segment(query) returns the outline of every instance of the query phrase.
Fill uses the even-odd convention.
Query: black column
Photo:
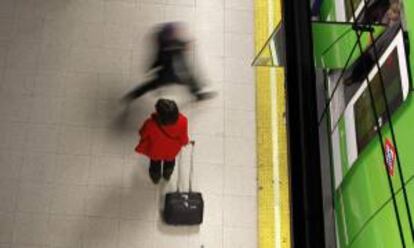
[[[318,129],[316,85],[313,57],[311,25],[310,20],[310,0],[285,0],[283,4],[283,20],[285,24],[286,42],[286,64],[287,114],[289,150],[292,208],[292,229],[294,248],[325,248],[321,179],[321,170]]]

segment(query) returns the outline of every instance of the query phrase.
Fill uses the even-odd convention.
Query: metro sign
[[[392,143],[389,139],[386,139],[385,144],[385,158],[386,164],[388,171],[389,175],[392,176],[394,175],[394,171],[396,156],[395,148]]]

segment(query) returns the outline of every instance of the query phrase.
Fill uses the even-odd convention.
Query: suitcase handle
[[[192,140],[187,144],[191,145],[190,164],[189,184],[189,192],[192,192],[192,182],[194,166],[194,148],[195,142],[196,141]],[[177,168],[177,192],[180,192],[179,184],[181,180],[181,168],[180,168],[182,164],[182,152],[180,152],[179,161]]]

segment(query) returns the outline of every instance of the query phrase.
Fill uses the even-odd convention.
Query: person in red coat
[[[177,105],[174,101],[166,99],[159,99],[155,106],[156,112],[152,114],[143,124],[139,131],[140,139],[139,144],[135,147],[136,152],[147,156],[150,160],[149,174],[152,181],[157,184],[161,178],[161,167],[163,167],[163,171],[162,176],[167,180],[169,180],[173,172],[175,164],[175,158],[183,146],[187,145],[189,141],[188,132],[188,122],[186,117],[179,112]]]

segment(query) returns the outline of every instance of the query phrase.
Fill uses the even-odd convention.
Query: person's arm
[[[138,143],[135,147],[135,151],[138,153],[143,153],[148,147],[148,145],[150,137],[149,124],[149,120],[146,120],[139,130],[138,133]]]
[[[141,139],[143,139],[147,137],[148,135],[148,129],[147,131],[149,124],[149,120],[146,120],[142,126],[141,127],[138,133]]]
[[[187,118],[184,117],[184,126],[182,135],[180,136],[180,140],[182,145],[187,145],[189,143],[188,128],[188,123]]]

